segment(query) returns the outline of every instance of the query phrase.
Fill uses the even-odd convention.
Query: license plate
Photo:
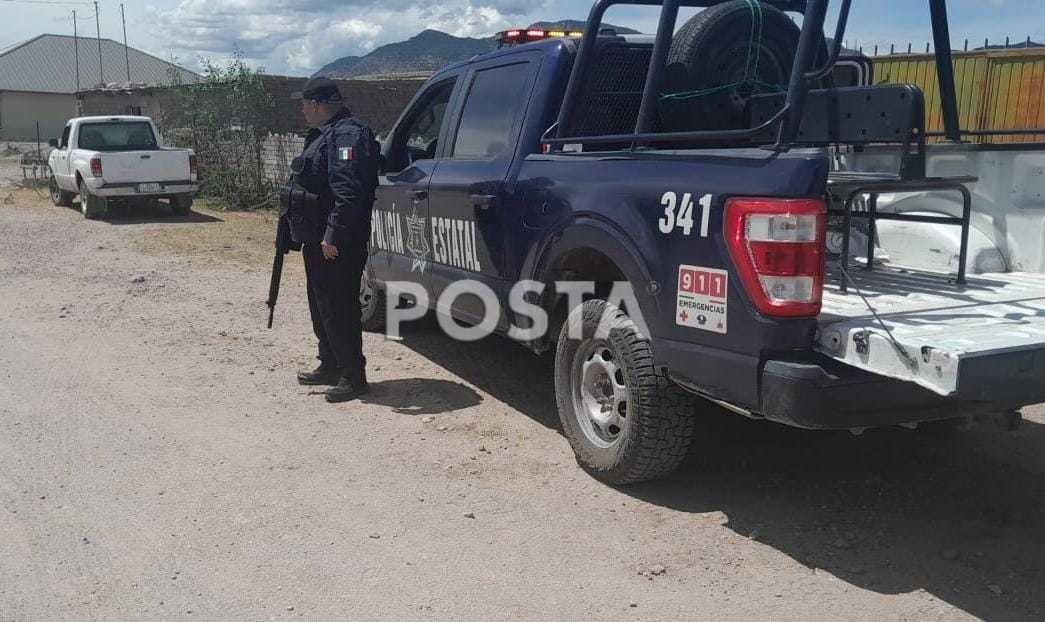
[[[138,184],[138,192],[143,193],[154,192],[158,192],[162,190],[161,184],[157,183],[147,183],[143,184]]]

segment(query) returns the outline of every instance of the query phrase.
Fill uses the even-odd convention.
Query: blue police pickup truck
[[[520,341],[537,353],[554,351],[555,396],[563,428],[581,466],[602,481],[623,484],[656,478],[675,470],[700,432],[703,413],[711,403],[747,417],[811,429],[853,430],[1006,413],[1045,399],[1045,145],[963,143],[949,53],[944,46],[936,59],[945,128],[939,137],[926,130],[926,96],[914,85],[871,85],[872,64],[846,56],[823,35],[828,0],[599,0],[582,36],[540,31],[503,32],[501,49],[439,71],[421,89],[387,137],[372,226],[371,256],[363,286],[364,318],[375,329],[419,287],[432,307],[466,325],[480,325],[491,311],[479,295],[463,295],[437,306],[439,297],[465,280],[494,292],[496,331],[533,324],[512,311],[511,292],[523,280],[548,286],[524,298],[547,312],[550,329]],[[599,26],[608,7],[627,3],[661,6],[656,36],[622,36]],[[934,38],[948,42],[945,0],[929,0]],[[843,40],[850,1],[842,0],[833,41]],[[562,283],[591,284],[572,305]],[[618,284],[631,286],[632,299],[613,295]]]

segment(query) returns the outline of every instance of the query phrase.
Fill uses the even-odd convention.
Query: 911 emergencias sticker
[[[677,325],[723,334],[727,334],[727,307],[728,273],[723,270],[695,266],[679,265],[677,304],[675,321]]]

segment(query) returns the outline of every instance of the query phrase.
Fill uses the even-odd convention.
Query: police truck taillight
[[[90,166],[91,172],[93,177],[99,178],[103,176],[102,162],[100,158],[96,157],[90,160]]]
[[[725,218],[725,233],[730,253],[746,291],[758,310],[765,315],[779,317],[798,317],[815,316],[820,312],[824,277],[824,256],[826,221],[826,206],[820,199],[732,198],[726,201]]]

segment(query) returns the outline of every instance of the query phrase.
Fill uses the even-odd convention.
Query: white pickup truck
[[[167,199],[174,213],[183,215],[189,212],[198,187],[196,156],[190,150],[165,147],[155,125],[150,118],[139,116],[76,117],[67,123],[60,139],[51,139],[52,150],[48,162],[51,170],[50,193],[53,203],[58,206],[71,206],[75,195],[79,194],[81,210],[86,218],[98,218],[106,213],[111,203],[118,201],[128,203],[134,199]]]

